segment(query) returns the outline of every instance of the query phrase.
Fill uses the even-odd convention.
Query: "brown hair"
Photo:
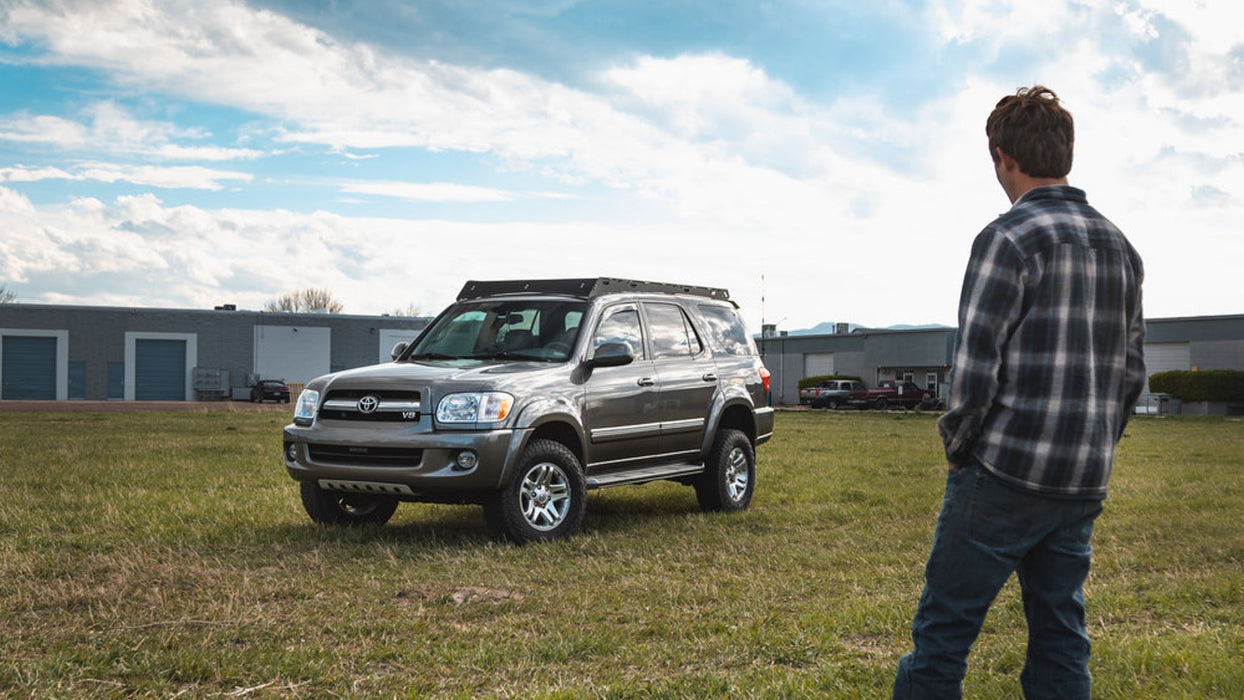
[[[999,159],[997,149],[1014,158],[1023,173],[1032,177],[1058,178],[1065,177],[1070,171],[1073,157],[1074,129],[1072,116],[1060,103],[1056,94],[1045,86],[1037,85],[1030,88],[1021,88],[1015,94],[1003,97],[989,116],[986,125],[990,155],[996,163]]]

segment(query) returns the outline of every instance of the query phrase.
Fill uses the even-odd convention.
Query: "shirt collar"
[[[1069,185],[1045,185],[1030,189],[1025,193],[1014,203],[1013,207],[1026,203],[1036,201],[1054,199],[1083,202],[1087,202],[1085,191]]]

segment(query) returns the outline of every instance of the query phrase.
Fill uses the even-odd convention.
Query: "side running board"
[[[676,464],[661,465],[640,469],[615,472],[590,476],[586,480],[586,488],[590,490],[620,485],[639,484],[657,480],[671,479],[703,473],[705,467],[701,464]]]

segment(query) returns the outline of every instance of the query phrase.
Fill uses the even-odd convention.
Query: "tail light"
[[[761,380],[766,394],[770,393],[770,382],[771,374],[767,368],[761,367],[758,371]]]

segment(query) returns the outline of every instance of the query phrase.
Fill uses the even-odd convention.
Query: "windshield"
[[[573,300],[552,300],[490,299],[459,303],[440,316],[412,347],[405,359],[412,360],[485,359],[514,359],[560,361],[568,359],[577,338],[581,321],[587,307],[585,302]]]

